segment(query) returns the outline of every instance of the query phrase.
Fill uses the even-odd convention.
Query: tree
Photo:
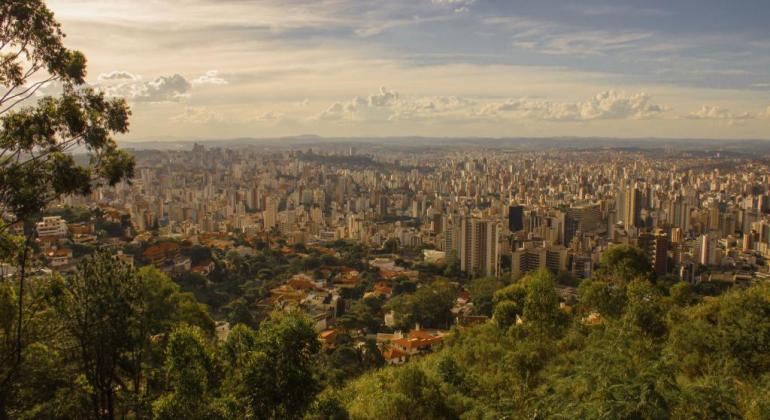
[[[361,329],[365,328],[372,332],[378,332],[383,319],[378,315],[382,305],[382,299],[370,297],[354,301],[351,306],[339,320],[339,324],[344,327],[350,329]]]
[[[181,324],[196,326],[210,338],[215,334],[215,324],[205,306],[196,301],[192,294],[180,292],[180,287],[166,275],[152,266],[140,268],[136,274],[139,284],[139,291],[136,303],[137,311],[137,337],[139,345],[127,356],[131,358],[130,382],[125,385],[132,391],[130,406],[139,418],[151,412],[151,401],[157,397],[164,387],[164,376],[162,371],[164,339],[175,327]]]
[[[225,387],[235,400],[240,418],[299,418],[308,409],[320,387],[314,372],[314,356],[320,348],[312,321],[298,312],[285,313],[274,313],[264,322],[256,333],[241,325],[234,328],[223,348],[226,362],[228,379]]]
[[[390,238],[384,243],[382,248],[383,252],[393,254],[397,253],[399,249],[399,240],[395,238]]]
[[[72,346],[63,330],[61,319],[50,307],[51,283],[58,283],[58,278],[46,277],[32,277],[24,298],[25,317],[23,341],[24,346],[22,364],[15,364],[17,300],[17,289],[11,281],[0,281],[0,354],[3,358],[0,362],[0,372],[4,381],[0,386],[2,413],[10,418],[65,418],[77,418],[89,415],[89,401],[85,392],[85,381],[77,381],[78,370],[71,362],[72,358],[69,350]]]
[[[5,0],[0,5],[0,82],[3,92],[0,96],[0,214],[7,216],[9,223],[0,224],[0,236],[8,236],[8,226],[21,226],[24,238],[22,250],[14,259],[20,269],[17,276],[16,321],[12,366],[1,380],[3,388],[16,377],[17,368],[22,364],[25,327],[24,320],[33,318],[24,314],[25,285],[35,220],[48,204],[67,194],[88,194],[96,187],[104,184],[113,185],[133,175],[134,159],[119,149],[111,135],[127,131],[130,112],[124,100],[107,98],[104,94],[85,86],[86,60],[82,53],[64,48],[64,36],[52,13],[41,0]],[[43,97],[34,107],[27,102],[43,87],[53,83],[61,85],[61,94],[57,97]],[[89,152],[90,158],[86,164],[76,162],[71,154],[76,147]],[[0,406],[0,419],[7,416],[4,407]]]
[[[509,300],[505,300],[495,305],[493,315],[494,320],[501,329],[505,330],[516,323],[517,315],[521,315],[521,308],[514,302]]]
[[[183,323],[199,327],[205,334],[214,335],[215,324],[206,307],[197,301],[192,294],[181,292],[179,285],[173,282],[168,276],[152,266],[147,266],[138,270],[137,274],[140,285],[140,294],[139,301],[142,306],[142,314],[146,317],[147,329],[148,334],[156,334],[170,332],[174,326]]]
[[[516,304],[522,309],[526,295],[527,285],[531,277],[529,276],[525,276],[515,282],[493,293],[493,303],[497,304],[504,301],[510,301]]]
[[[93,187],[105,183],[112,185],[133,175],[133,158],[118,148],[111,134],[127,132],[130,111],[123,99],[109,99],[103,94],[85,86],[86,60],[82,53],[66,49],[62,44],[63,34],[52,13],[41,0],[7,0],[0,7],[0,46],[12,53],[2,54],[0,69],[0,83],[6,91],[0,99],[0,210],[14,216],[16,221],[23,221],[35,216],[54,200],[66,194],[89,194]],[[41,87],[52,82],[61,83],[62,91],[59,97],[45,97],[34,106],[23,106]],[[82,147],[90,153],[92,159],[85,165],[76,163],[70,152],[76,147]]]
[[[627,291],[628,302],[623,320],[627,327],[638,329],[642,335],[653,338],[658,338],[662,336],[666,333],[666,326],[663,316],[666,312],[660,293],[652,284],[644,280],[634,280],[628,284]]]
[[[473,306],[474,313],[481,315],[491,316],[493,308],[493,297],[495,292],[504,286],[501,280],[495,277],[483,277],[472,280],[468,286]]]
[[[162,396],[153,403],[153,418],[166,420],[179,419],[203,420],[225,418],[229,418],[225,405],[214,397],[213,392],[218,388],[215,380],[216,362],[215,355],[199,328],[190,326],[182,326],[173,331],[169,338],[167,350],[165,367],[170,391]]]
[[[309,420],[349,420],[349,414],[341,402],[339,397],[332,391],[328,390],[321,393],[314,403],[310,411],[305,418]]]
[[[115,262],[107,253],[99,253],[82,261],[74,275],[63,281],[57,293],[56,307],[66,329],[76,345],[79,368],[92,390],[90,397],[94,419],[113,419],[116,415],[116,389],[126,376],[128,370],[137,368],[130,356],[140,345],[138,315],[140,311],[137,305],[140,300],[140,282],[134,271],[127,265]]]
[[[625,286],[617,283],[612,283],[602,280],[592,280],[584,280],[580,285],[578,291],[579,293],[580,307],[584,313],[597,312],[604,317],[615,318],[619,317],[625,309],[626,299]]]
[[[697,298],[695,294],[693,286],[689,283],[685,282],[680,282],[673,285],[669,288],[669,293],[671,300],[675,305],[682,306],[688,306],[695,302]]]
[[[526,324],[538,331],[543,333],[552,334],[558,331],[563,325],[565,320],[564,313],[560,310],[559,303],[559,298],[556,292],[554,278],[550,271],[543,269],[529,275],[530,279],[527,284],[527,294],[524,302],[523,313]]]
[[[444,280],[438,280],[429,285],[418,288],[415,293],[396,296],[388,302],[387,307],[395,312],[396,323],[398,328],[407,329],[414,327],[415,323],[420,323],[422,327],[448,328],[451,320],[451,310],[456,300],[457,294],[457,286]]]
[[[628,282],[635,278],[640,277],[648,279],[652,274],[652,269],[649,260],[644,252],[640,248],[629,245],[618,245],[611,248],[604,252],[600,260],[599,276],[617,282]]]
[[[685,309],[682,317],[676,319],[664,352],[666,358],[677,363],[687,376],[694,379],[711,375],[722,376],[726,372],[750,378],[756,378],[770,371],[770,358],[767,351],[770,346],[770,284],[758,284],[745,290],[735,289],[713,300]]]
[[[355,418],[434,419],[453,419],[458,417],[447,404],[446,396],[442,394],[442,388],[439,381],[427,375],[425,371],[419,366],[406,366],[397,368],[381,370],[382,375],[369,375],[364,377],[355,384],[353,389],[346,390],[355,397],[349,407],[350,417]],[[369,392],[377,394],[377,398],[366,398]]]

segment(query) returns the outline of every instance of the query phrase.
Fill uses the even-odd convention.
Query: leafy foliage
[[[417,323],[424,327],[439,328],[447,328],[451,319],[451,310],[457,297],[457,286],[445,280],[437,280],[431,284],[417,289],[415,293],[396,296],[388,302],[387,307],[395,312],[396,328],[407,330],[413,327]]]
[[[552,276],[544,272],[531,274],[494,293],[494,322],[455,331],[439,353],[411,361],[405,366],[366,374],[345,387],[338,397],[353,418],[408,418],[407,412],[419,413],[422,418],[761,418],[768,416],[770,367],[767,351],[770,346],[770,284],[757,284],[744,289],[736,287],[722,296],[698,300],[688,287],[676,284],[667,290],[620,269],[623,279],[605,277],[581,284],[581,300],[574,312],[560,310]],[[415,377],[431,390],[412,394],[409,387],[398,388],[398,377]],[[598,322],[587,322],[588,314],[599,313]]]

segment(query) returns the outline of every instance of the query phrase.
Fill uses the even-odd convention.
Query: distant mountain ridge
[[[593,148],[637,148],[645,150],[658,149],[705,151],[757,152],[770,153],[770,140],[756,139],[737,139],[731,140],[683,138],[620,138],[598,137],[508,137],[504,138],[484,137],[432,137],[414,136],[392,137],[325,137],[309,134],[295,136],[255,138],[247,137],[221,139],[118,141],[121,147],[137,150],[190,150],[195,143],[209,147],[241,148],[246,147],[286,148],[311,147],[322,145],[370,146],[387,148],[392,147],[449,147],[470,146],[493,149],[510,148],[531,149],[535,150],[558,148],[578,149]]]

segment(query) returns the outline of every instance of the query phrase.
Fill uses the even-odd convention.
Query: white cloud
[[[189,96],[190,84],[184,77],[178,74],[171,76],[166,76],[160,77],[146,84],[146,88],[137,98],[138,100],[151,101],[175,101]]]
[[[369,96],[368,101],[368,106],[373,107],[383,107],[388,106],[393,104],[397,101],[399,96],[398,92],[393,91],[389,91],[386,87],[381,87],[379,93]]]
[[[97,79],[97,82],[100,83],[107,81],[112,81],[116,80],[125,81],[139,81],[142,79],[140,75],[133,74],[126,71],[115,70],[110,72],[100,74]]]
[[[449,122],[466,120],[474,114],[474,108],[477,104],[475,101],[456,96],[431,96],[412,99],[412,100],[399,102],[397,107],[394,108],[393,113],[390,119],[395,120],[411,120],[434,121],[440,120]]]
[[[218,70],[209,70],[204,74],[191,81],[193,85],[208,85],[206,84],[215,85],[223,85],[228,84],[228,81],[219,76]]]
[[[345,110],[343,105],[339,102],[335,102],[325,110],[318,115],[318,119],[328,121],[334,121],[343,119],[345,115]]]
[[[720,121],[730,125],[738,124],[748,120],[756,118],[756,116],[749,112],[737,113],[737,114],[726,108],[714,105],[703,105],[699,110],[692,112],[685,116],[685,118],[695,120],[709,120]]]
[[[170,76],[162,76],[150,81],[143,81],[140,76],[134,76],[130,78],[125,75],[120,75],[110,78],[102,78],[97,86],[111,96],[123,97],[130,101],[139,102],[174,102],[190,97],[191,84],[182,76],[178,74]]]
[[[575,102],[557,102],[545,100],[536,100],[524,98],[510,100],[500,103],[487,104],[480,110],[479,115],[509,118],[516,118],[551,121],[587,121],[603,119],[644,119],[658,116],[667,110],[667,108],[651,102],[651,97],[644,93],[629,94],[612,90],[602,92],[587,100]]]
[[[381,88],[380,92],[367,98],[356,97],[348,102],[342,103],[338,102],[333,104],[317,117],[322,120],[333,121],[345,120],[374,122],[418,120],[427,122],[441,120],[448,121],[453,119],[463,121],[473,114],[472,109],[476,102],[456,96],[434,96],[411,98],[403,98],[396,92]]]
[[[381,87],[379,92],[366,98],[358,96],[345,103],[337,102],[333,104],[324,111],[317,118],[329,121],[346,119],[361,120],[389,120],[392,114],[392,108],[399,100],[399,96],[398,92],[389,90],[385,87]]]
[[[651,96],[644,93],[630,94],[611,90],[602,92],[584,101],[572,102],[560,102],[522,98],[508,100],[501,102],[483,102],[455,96],[431,96],[411,98],[401,97],[398,92],[382,87],[378,93],[367,98],[356,97],[347,102],[336,102],[316,117],[321,120],[332,121],[348,120],[353,121],[403,121],[407,120],[468,122],[472,120],[505,119],[522,119],[548,121],[586,121],[612,119],[645,119],[658,117],[669,108],[651,102]]]
[[[185,125],[186,124],[204,124],[221,123],[225,121],[222,115],[213,111],[206,107],[185,107],[182,113],[171,117],[171,122],[175,124]]]
[[[431,0],[432,4],[440,6],[447,6],[453,8],[455,13],[462,13],[470,11],[470,6],[477,2],[474,0]]]

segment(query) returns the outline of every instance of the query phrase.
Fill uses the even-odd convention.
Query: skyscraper
[[[268,197],[266,200],[265,209],[263,212],[263,219],[264,227],[265,231],[269,231],[273,229],[277,224],[278,220],[278,204],[276,200],[272,197]]]
[[[634,227],[640,227],[641,212],[643,205],[643,193],[635,186],[626,189],[624,195],[624,226],[627,231]]]
[[[508,220],[508,227],[511,232],[517,232],[523,230],[524,226],[523,217],[523,206],[519,205],[509,205]]]
[[[498,247],[499,229],[497,223],[493,220],[470,217],[466,217],[461,222],[459,238],[459,252],[461,267],[462,270],[474,276],[499,276],[499,251]]]
[[[653,233],[647,232],[640,234],[637,242],[639,247],[644,250],[650,260],[653,270],[658,277],[666,274],[668,270],[668,259],[669,239],[667,234],[660,229],[658,229]]]
[[[564,238],[562,242],[564,245],[568,245],[578,231],[585,233],[593,232],[601,226],[601,210],[599,204],[588,204],[584,205],[574,206],[566,209],[566,215],[564,231]]]

